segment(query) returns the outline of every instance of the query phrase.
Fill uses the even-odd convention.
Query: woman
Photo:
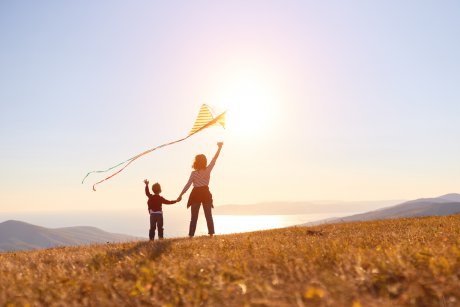
[[[207,166],[207,160],[205,155],[201,154],[196,156],[193,165],[194,172],[192,171],[189,179],[183,190],[177,200],[180,201],[193,182],[193,188],[188,200],[187,208],[191,207],[191,218],[189,230],[189,237],[194,237],[196,226],[200,207],[202,203],[207,223],[208,232],[211,237],[214,235],[214,227],[211,209],[213,208],[213,202],[212,195],[208,187],[210,179],[210,175],[213,168],[220,153],[223,143],[219,141],[217,151],[211,162]]]

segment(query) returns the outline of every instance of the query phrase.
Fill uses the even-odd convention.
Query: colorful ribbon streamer
[[[139,158],[151,152],[161,148],[167,146],[183,141],[187,139],[193,135],[209,127],[216,125],[220,125],[225,129],[225,117],[226,111],[217,116],[213,117],[209,107],[205,103],[201,107],[196,120],[193,127],[187,136],[181,139],[158,146],[145,151],[122,162],[105,170],[100,170],[88,172],[82,181],[82,185],[86,178],[90,175],[94,173],[104,173],[121,166],[124,165],[124,166],[114,173],[107,177],[93,184],[93,190],[96,191],[95,186],[115,176],[121,172],[129,166],[133,162]]]

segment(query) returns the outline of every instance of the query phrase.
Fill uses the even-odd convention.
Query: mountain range
[[[385,201],[323,201],[301,202],[267,202],[255,204],[241,205],[229,205],[215,206],[213,214],[220,215],[287,215],[310,214],[347,213],[364,212],[394,205],[401,203],[401,200],[387,200]]]
[[[434,216],[441,216],[455,214],[460,214],[460,194],[451,193],[453,194],[448,194],[434,198],[423,198],[406,202],[396,205],[368,212],[337,218],[332,218],[315,222],[308,223],[303,225],[310,225],[327,224],[345,222],[365,221],[398,218],[411,217]]]
[[[52,229],[34,225],[19,221],[9,220],[4,222],[0,223],[0,251],[27,250],[60,246],[69,246],[99,243],[132,241],[140,238],[126,235],[110,233],[94,227],[83,226],[59,228]]]

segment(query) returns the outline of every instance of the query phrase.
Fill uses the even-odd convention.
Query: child
[[[148,211],[150,215],[150,224],[149,237],[152,242],[155,236],[155,229],[158,228],[158,235],[159,239],[163,239],[163,221],[162,204],[173,204],[178,201],[170,201],[165,199],[159,195],[161,192],[161,187],[159,183],[152,184],[152,190],[154,194],[153,196],[149,191],[149,186],[148,188],[149,181],[144,179],[145,187],[145,192],[148,198]]]

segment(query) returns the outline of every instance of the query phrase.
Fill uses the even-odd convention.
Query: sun
[[[261,76],[254,73],[245,72],[240,74],[227,83],[226,88],[223,92],[223,97],[220,101],[220,105],[227,110],[226,121],[226,128],[229,133],[236,134],[240,136],[252,137],[267,133],[271,130],[275,116],[275,104],[276,100],[272,85]]]

